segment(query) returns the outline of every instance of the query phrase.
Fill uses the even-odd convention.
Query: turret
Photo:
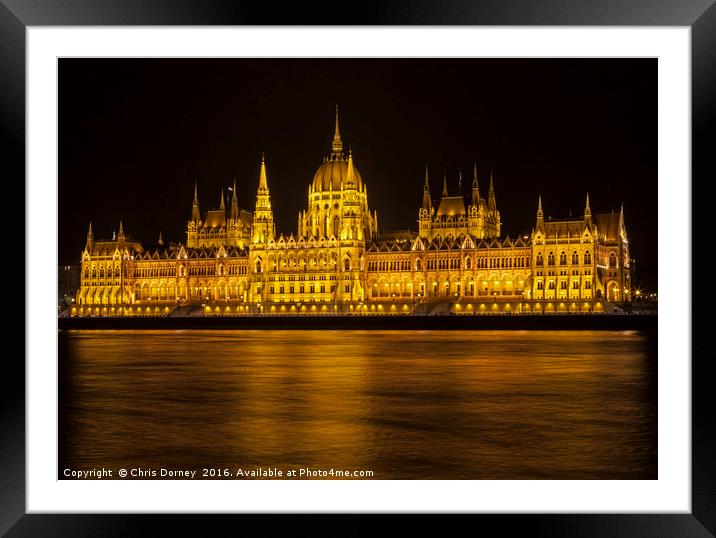
[[[221,196],[220,205],[219,209],[220,209],[225,211],[224,192],[223,187],[221,190]]]
[[[253,217],[253,232],[252,243],[265,243],[275,237],[275,228],[268,185],[265,158],[262,152],[261,159],[259,185],[257,191],[255,209]]]
[[[443,197],[447,197],[448,195],[447,183],[446,172],[444,172],[444,178],[442,194]]]

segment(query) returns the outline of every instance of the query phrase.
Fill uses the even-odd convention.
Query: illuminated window
[[[614,252],[610,252],[609,257],[609,268],[616,268],[617,266],[617,257],[615,253]]]
[[[566,258],[566,254],[563,250],[560,255],[560,265],[566,265],[567,261]]]
[[[538,281],[537,284],[537,290],[543,290],[543,283],[542,281]]]
[[[572,255],[572,264],[574,265],[578,265],[579,263],[579,257],[577,251],[574,251]]]
[[[591,263],[591,254],[588,250],[584,255],[584,264],[586,265],[590,265]]]
[[[261,273],[262,271],[262,265],[260,260],[259,259],[256,263],[256,271],[257,273]]]
[[[550,266],[554,266],[555,264],[555,258],[554,253],[550,252],[548,255],[548,265]]]
[[[555,288],[555,282],[554,280],[550,280],[548,285],[548,289],[550,290],[554,290]]]
[[[538,253],[536,260],[536,265],[538,266],[542,266],[544,265],[544,261],[542,253]]]
[[[567,282],[566,280],[562,280],[560,283],[560,289],[566,290],[567,288]]]
[[[578,280],[574,280],[573,283],[573,289],[579,289],[579,282]]]

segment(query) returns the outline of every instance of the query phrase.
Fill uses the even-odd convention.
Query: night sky
[[[635,282],[650,290],[656,287],[657,235],[657,60],[649,59],[59,59],[59,263],[78,262],[90,219],[97,239],[110,238],[122,218],[125,232],[151,247],[161,231],[165,241],[185,242],[195,178],[198,182],[201,211],[219,206],[220,190],[237,178],[239,205],[253,212],[261,151],[265,152],[277,232],[296,232],[297,211],[305,208],[308,186],[323,157],[330,153],[335,104],[339,104],[344,145],[352,147],[355,163],[367,185],[370,209],[377,209],[381,230],[416,228],[426,164],[429,168],[434,203],[442,190],[443,171],[447,172],[450,195],[458,191],[458,168],[463,172],[462,191],[469,196],[473,161],[477,161],[481,194],[486,197],[490,171],[494,170],[496,200],[503,220],[503,236],[529,233],[534,225],[538,193],[542,195],[545,219],[582,215],[587,190],[593,212],[617,211],[623,201],[632,257],[637,259]]]

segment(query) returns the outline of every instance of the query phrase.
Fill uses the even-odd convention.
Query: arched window
[[[344,270],[346,271],[350,271],[350,259],[348,258],[347,257],[344,261]]]
[[[615,253],[614,252],[610,252],[609,257],[609,267],[610,269],[618,267],[617,266],[617,257]]]
[[[584,255],[584,264],[587,265],[591,265],[591,255],[590,251],[586,251]]]
[[[553,252],[550,252],[548,255],[548,265],[553,266],[555,265],[555,257]]]
[[[256,263],[256,273],[261,273],[262,271],[262,265],[260,260],[257,260]]]
[[[566,254],[563,250],[560,254],[560,265],[566,265],[567,261],[566,258]]]
[[[544,289],[542,281],[538,281],[537,284],[537,290],[542,290]]]
[[[579,263],[579,257],[577,251],[574,251],[572,255],[572,264],[574,265],[578,265]]]
[[[539,266],[543,266],[544,264],[543,254],[541,253],[542,252],[538,253],[536,260],[536,265]]]
[[[415,270],[417,271],[421,271],[422,269],[422,264],[421,259],[417,259],[415,265]]]

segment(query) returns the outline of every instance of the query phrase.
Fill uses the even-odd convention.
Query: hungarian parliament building
[[[219,208],[202,211],[196,184],[184,244],[165,244],[161,239],[149,249],[125,233],[122,224],[111,240],[95,239],[91,223],[81,257],[80,286],[69,313],[75,316],[160,316],[346,314],[450,314],[606,312],[631,299],[629,250],[623,212],[592,213],[587,193],[582,217],[546,221],[539,197],[532,233],[514,238],[504,237],[492,177],[485,198],[474,169],[470,197],[449,193],[444,178],[441,199],[433,201],[426,170],[416,232],[382,232],[377,213],[369,208],[367,187],[350,151],[345,152],[337,112],[330,153],[318,168],[309,187],[306,208],[298,213],[296,234],[276,235],[266,160],[261,155],[254,211],[239,208],[235,183],[230,201],[222,195]]]

